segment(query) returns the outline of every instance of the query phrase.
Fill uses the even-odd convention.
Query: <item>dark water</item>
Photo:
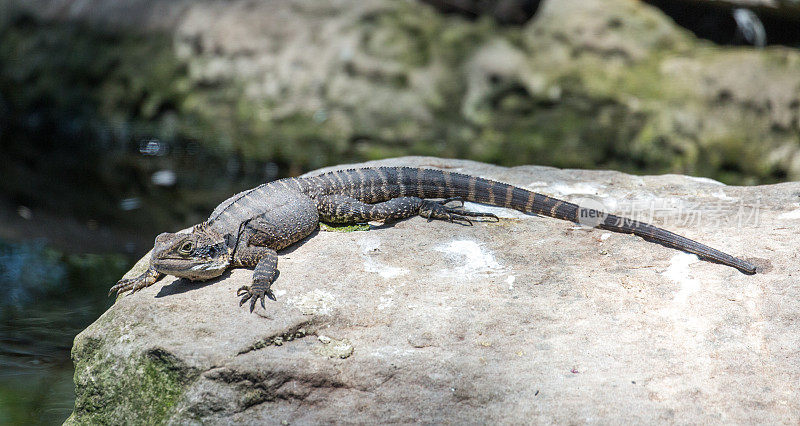
[[[120,254],[66,254],[49,247],[44,240],[13,242],[0,240],[0,424],[60,424],[70,415],[74,404],[73,367],[69,354],[75,335],[92,322],[113,303],[113,298],[106,297],[106,290],[132,265],[132,260]]]
[[[237,153],[207,149],[199,142],[183,138],[160,140],[143,131],[144,137],[131,129],[118,138],[102,137],[108,129],[102,126],[70,129],[70,122],[46,107],[40,112],[12,109],[2,113],[3,90],[0,90],[0,204],[0,424],[61,424],[71,412],[74,403],[73,368],[69,355],[74,337],[101,315],[113,302],[106,292],[152,245],[154,236],[161,232],[178,230],[202,221],[217,204],[234,193],[292,173],[287,166],[277,161],[248,159]]]
[[[214,206],[234,193],[287,174],[287,169],[268,161],[248,160],[225,152],[207,151],[191,141],[162,141],[152,138],[130,140],[115,147],[99,147],[66,137],[57,140],[71,149],[61,152],[57,169],[49,166],[54,161],[42,161],[42,156],[57,149],[36,134],[20,132],[6,148],[7,157],[0,156],[0,424],[60,424],[70,415],[74,404],[73,369],[70,353],[74,337],[102,314],[113,302],[106,292],[152,245],[153,238],[160,232],[178,230],[203,220]]]

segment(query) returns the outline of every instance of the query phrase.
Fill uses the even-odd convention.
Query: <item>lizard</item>
[[[513,209],[526,213],[551,217],[582,224],[581,217],[596,218],[595,228],[636,235],[653,242],[697,255],[701,259],[733,267],[746,274],[756,274],[756,267],[751,263],[653,225],[592,209],[508,184],[476,176],[432,168],[376,167],[340,170],[309,177],[286,178],[266,183],[228,198],[216,207],[207,220],[194,226],[189,232],[163,233],[156,237],[148,269],[137,277],[122,279],[110,289],[109,294],[138,291],[153,284],[167,274],[191,280],[207,280],[220,276],[229,268],[243,267],[253,269],[252,284],[238,288],[239,307],[249,301],[251,313],[259,300],[264,308],[264,298],[276,300],[271,288],[279,274],[277,252],[307,237],[319,227],[319,223],[346,224],[373,222],[391,222],[415,216],[472,225],[473,220],[499,220],[495,214],[465,210],[463,203],[467,201]]]

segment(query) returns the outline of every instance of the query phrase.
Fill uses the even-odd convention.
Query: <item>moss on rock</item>
[[[96,338],[79,336],[76,340],[72,353],[75,369],[76,399],[74,412],[66,422],[68,424],[118,424],[122,423],[155,424],[164,423],[175,411],[177,404],[189,383],[194,379],[195,374],[174,356],[163,350],[156,348],[144,353],[124,358],[114,353],[108,340],[102,341]]]
[[[342,232],[344,233],[358,231],[369,231],[370,227],[369,224],[342,225],[320,223],[320,229],[324,231],[335,232]]]

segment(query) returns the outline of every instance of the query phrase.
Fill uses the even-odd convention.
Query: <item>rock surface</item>
[[[646,219],[759,264],[761,272],[753,276],[633,237],[577,227],[563,221],[507,212],[499,223],[479,223],[471,227],[414,218],[389,226],[347,233],[322,231],[279,256],[280,277],[273,287],[278,299],[252,313],[237,304],[236,289],[251,280],[252,271],[239,269],[211,282],[193,283],[168,278],[136,294],[125,296],[75,339],[77,402],[69,423],[117,423],[128,421],[190,423],[374,423],[383,422],[470,423],[657,423],[797,423],[800,419],[800,287],[796,282],[800,183],[753,187],[727,187],[711,180],[672,175],[638,177],[610,171],[564,170],[533,166],[506,168],[466,161],[411,157],[366,164],[436,167],[493,178],[573,201],[601,203],[614,212]]]

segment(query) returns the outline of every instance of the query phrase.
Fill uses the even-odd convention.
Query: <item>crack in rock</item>
[[[298,371],[277,370],[256,372],[233,370],[229,368],[221,368],[214,371],[210,371],[205,374],[206,379],[231,386],[238,395],[233,396],[236,400],[234,413],[243,412],[252,407],[263,403],[280,399],[296,399],[303,400],[316,389],[347,389],[351,387],[347,383],[330,377],[313,374],[304,374]]]
[[[259,340],[253,344],[239,351],[237,355],[241,355],[270,346],[282,346],[284,343],[305,337],[310,334],[307,329],[311,324],[311,322],[305,322],[295,326],[284,332],[279,334],[275,334]]]

